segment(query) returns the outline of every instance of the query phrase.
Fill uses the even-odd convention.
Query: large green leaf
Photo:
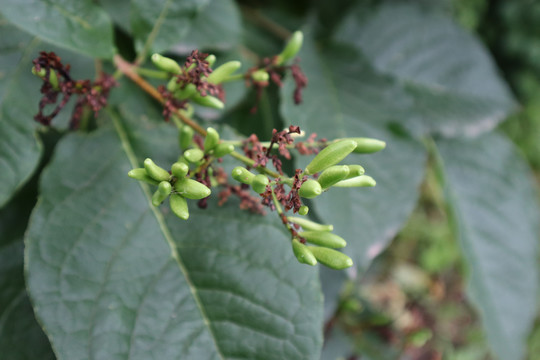
[[[112,30],[112,24],[107,14],[91,0],[66,1],[60,0],[50,0],[46,1],[36,0],[21,1],[17,0],[0,0],[0,11],[6,19],[22,30],[58,46],[66,48],[92,57],[105,58],[111,58],[114,53]]]
[[[405,107],[397,114],[406,127],[417,133],[440,133],[446,136],[463,135],[474,135],[490,130],[503,120],[514,105],[511,95],[506,85],[498,75],[492,60],[479,41],[452,22],[448,15],[436,7],[428,7],[418,1],[399,2],[387,1],[367,13],[365,4],[357,7],[343,23],[337,35],[338,39],[355,45],[365,55],[369,62],[379,73],[391,79],[401,88],[392,102],[401,102]]]
[[[490,134],[471,140],[436,141],[441,159],[449,205],[452,207],[456,228],[469,270],[468,294],[479,309],[489,342],[498,358],[508,360],[523,358],[527,335],[534,320],[536,296],[538,289],[538,264],[537,260],[539,231],[538,220],[540,216],[537,201],[537,194],[531,180],[531,174],[525,163],[508,140],[497,134]]]
[[[167,205],[158,210],[150,205],[148,189],[127,178],[126,174],[136,161],[131,142],[137,137],[128,137],[120,121],[116,120],[117,134],[106,127],[89,136],[71,134],[59,144],[53,161],[42,177],[40,203],[33,215],[27,238],[28,284],[37,313],[60,359],[150,359],[317,359],[321,348],[322,302],[316,270],[298,264],[291,253],[289,240],[282,226],[275,219],[253,216],[234,207],[218,208],[214,201],[206,211],[195,209],[195,202],[190,203],[191,218],[185,223],[169,213]],[[155,137],[153,129],[147,129],[146,140]]]
[[[335,232],[347,240],[349,245],[344,249],[362,268],[368,266],[371,260],[385,248],[407,219],[417,200],[418,194],[417,189],[423,177],[425,153],[421,144],[405,135],[400,135],[389,129],[383,120],[393,118],[398,115],[393,108],[393,89],[387,81],[370,73],[369,66],[356,55],[342,48],[333,48],[318,50],[308,37],[300,57],[302,66],[310,82],[304,93],[304,104],[296,107],[292,102],[291,96],[294,84],[289,80],[284,87],[283,94],[282,115],[292,124],[296,124],[309,133],[314,132],[328,139],[352,136],[366,136],[379,138],[388,142],[388,148],[377,154],[366,156],[349,156],[345,163],[361,163],[366,169],[367,173],[375,178],[378,184],[375,188],[332,189],[315,200],[315,210],[323,222],[334,224]]]

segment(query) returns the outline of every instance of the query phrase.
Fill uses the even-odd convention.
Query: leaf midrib
[[[215,335],[210,324],[210,320],[206,312],[196,289],[190,277],[186,267],[179,255],[177,247],[173,239],[171,232],[167,226],[163,217],[156,207],[152,205],[151,195],[147,185],[140,182],[139,183],[147,201],[148,206],[151,210],[157,221],[160,229],[171,250],[171,256],[176,262],[189,287],[190,292],[201,315],[203,321],[208,330],[214,344],[217,353],[222,360],[226,359],[220,349]],[[132,167],[136,168],[140,167],[127,135],[126,131],[123,127],[119,117],[109,109],[108,113],[113,123],[117,134],[121,142],[124,151]]]

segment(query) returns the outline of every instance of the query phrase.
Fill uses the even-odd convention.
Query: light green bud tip
[[[208,197],[211,193],[211,190],[205,185],[193,179],[183,178],[176,182],[174,186],[176,192],[186,198],[191,199],[200,199]]]
[[[204,140],[204,150],[206,153],[215,148],[218,144],[220,140],[220,138],[219,134],[214,128],[210,127],[208,127],[206,136]]]
[[[193,97],[193,101],[202,106],[218,109],[222,109],[224,108],[224,104],[222,101],[215,97],[210,95],[202,96],[199,94],[195,94]]]
[[[322,188],[318,181],[311,179],[307,179],[301,186],[298,192],[298,193],[301,197],[310,199],[319,196],[322,192]]]
[[[343,180],[335,184],[334,187],[372,187],[376,186],[376,182],[372,177],[365,175],[361,175],[363,176],[360,176],[345,180]]]
[[[242,183],[250,185],[255,177],[256,176],[245,168],[240,166],[239,166],[237,167],[236,167],[232,170],[231,175],[234,179]]]
[[[57,75],[55,71],[51,69],[49,72],[49,82],[50,82],[53,89],[58,90],[59,88]],[[39,72],[35,70],[37,69],[33,66],[31,71],[33,75],[35,75],[41,78],[41,79],[45,79],[46,75],[46,69],[42,68],[41,68]]]
[[[213,54],[209,54],[205,59],[206,62],[208,62],[209,66],[212,67],[216,60],[216,56]]]
[[[192,141],[194,133],[194,131],[190,126],[186,125],[183,125],[179,132],[179,142],[181,149],[187,149],[192,145]]]
[[[365,169],[362,166],[358,165],[348,165],[349,169],[349,173],[346,178],[347,179],[363,175],[365,173]]]
[[[357,153],[366,154],[378,152],[386,147],[386,143],[383,141],[371,138],[350,138],[356,142],[357,142],[357,146],[354,152]]]
[[[181,72],[181,68],[180,66],[175,60],[168,58],[156,53],[154,53],[151,57],[151,59],[155,66],[162,70],[166,71],[170,73],[177,74]]]
[[[158,188],[152,197],[152,204],[155,206],[159,206],[169,195],[172,189],[172,188],[171,184],[167,181],[163,181],[159,183]]]
[[[128,176],[134,179],[148,183],[154,185],[158,185],[159,182],[150,177],[144,168],[135,168],[137,169],[133,169],[128,172]]]
[[[329,145],[319,152],[311,162],[306,166],[305,173],[309,175],[310,174],[314,174],[340,162],[356,148],[357,144],[354,140],[345,139],[333,143]]]
[[[266,191],[266,187],[269,183],[269,180],[266,175],[258,174],[253,179],[251,183],[252,188],[255,192],[260,194]]]
[[[303,216],[307,215],[309,211],[309,207],[305,205],[304,205],[300,207],[298,211],[298,214]]]
[[[304,230],[325,231],[329,232],[333,230],[333,225],[329,224],[330,225],[325,225],[317,223],[307,219],[298,217],[287,217],[288,221],[294,224],[300,225]]]
[[[189,171],[189,166],[186,164],[182,162],[177,162],[172,165],[171,170],[172,175],[173,175],[179,179],[184,178],[187,174]]]
[[[241,62],[237,61],[230,61],[225,63],[214,69],[212,73],[208,76],[207,81],[214,84],[219,84],[241,67]]]
[[[185,159],[192,163],[196,163],[200,161],[204,156],[204,152],[201,149],[195,148],[184,151],[184,155]]]
[[[221,143],[216,146],[213,151],[213,155],[214,157],[219,158],[229,154],[233,152],[235,148],[232,144],[228,143]]]
[[[178,194],[172,194],[170,197],[170,205],[171,209],[175,215],[184,220],[187,220],[189,217],[189,212],[187,202],[185,198]]]
[[[256,71],[251,74],[252,79],[257,82],[268,82],[269,78],[269,75],[267,71],[261,69]]]
[[[194,97],[198,95],[200,96],[197,91],[197,86],[191,83],[184,86],[186,87],[183,88],[178,88],[174,93],[174,97],[181,100],[189,99]]]
[[[309,242],[316,245],[332,248],[342,248],[346,246],[346,241],[341,237],[330,232],[322,231],[306,231],[297,233],[299,236],[305,238]]]
[[[347,177],[350,171],[348,166],[344,165],[340,166],[341,165],[336,165],[328,168],[323,171],[320,175],[318,179],[319,183],[324,190],[328,188]]]
[[[286,45],[283,51],[278,55],[278,59],[277,62],[279,66],[289,60],[294,58],[301,48],[303,41],[303,33],[300,31],[295,31],[292,35],[290,39]]]
[[[308,246],[308,248],[312,253],[317,260],[326,266],[336,270],[340,270],[351,267],[353,263],[352,259],[346,255],[338,251],[324,247],[320,247]]]
[[[293,252],[300,263],[307,264],[313,266],[317,264],[317,261],[315,257],[311,252],[307,246],[306,246],[296,239],[292,239],[292,244]]]
[[[170,178],[170,174],[164,169],[158,166],[149,158],[148,158],[144,160],[144,167],[148,175],[155,180],[160,181],[166,181]]]

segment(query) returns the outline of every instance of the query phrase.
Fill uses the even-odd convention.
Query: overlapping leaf
[[[38,314],[61,359],[97,358],[162,359],[183,358],[209,359],[230,358],[268,359],[318,359],[321,342],[322,306],[316,270],[299,265],[293,258],[288,238],[278,222],[244,213],[234,208],[217,209],[214,202],[206,211],[198,211],[190,203],[191,217],[186,223],[171,215],[165,205],[162,213],[149,205],[148,190],[125,176],[137,157],[131,153],[131,144],[137,137],[126,133],[121,124],[117,129],[122,137],[105,127],[91,136],[70,135],[59,144],[54,160],[45,173],[41,184],[42,200],[34,214],[27,240],[29,287]],[[147,128],[146,139],[151,139],[156,133]]]
[[[67,1],[55,0],[44,1],[38,0],[21,1],[15,0],[0,0],[0,13],[9,21],[22,30],[60,47],[67,48],[73,51],[97,58],[111,58],[114,53],[114,49],[112,33],[112,24],[107,14],[92,0]]]
[[[522,359],[528,334],[534,320],[538,287],[538,264],[537,260],[539,231],[538,220],[540,216],[535,189],[530,179],[531,173],[510,142],[498,134],[489,134],[473,140],[442,140],[437,142],[445,179],[449,204],[453,211],[455,225],[469,270],[468,294],[480,310],[484,327],[491,347],[499,359]]]

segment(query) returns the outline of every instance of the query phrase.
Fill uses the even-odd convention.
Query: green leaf
[[[468,293],[472,301],[479,309],[491,348],[500,359],[523,359],[526,339],[534,320],[536,297],[538,289],[538,264],[537,260],[539,231],[538,220],[540,213],[537,202],[537,193],[531,181],[532,174],[509,140],[497,134],[490,134],[471,140],[437,141],[448,201],[452,211],[457,232],[469,270]]]
[[[127,171],[137,165],[130,141],[120,120],[114,119],[118,134],[105,127],[88,136],[73,134],[59,142],[54,159],[42,177],[41,187],[42,199],[34,213],[27,237],[28,284],[38,317],[44,325],[60,358],[199,359],[318,359],[322,340],[322,299],[316,271],[297,263],[292,254],[288,237],[277,219],[258,217],[239,210],[232,204],[219,209],[213,200],[206,211],[196,209],[195,202],[190,202],[190,219],[186,222],[177,219],[165,205],[158,210],[149,204],[150,190],[127,177]],[[148,128],[147,139],[156,135]]]
[[[362,269],[367,267],[372,259],[384,249],[406,221],[418,198],[418,187],[423,177],[425,157],[423,146],[418,142],[389,128],[383,121],[398,114],[392,106],[393,92],[387,81],[374,75],[359,57],[343,48],[316,49],[308,34],[300,56],[302,68],[310,81],[303,94],[304,102],[299,107],[292,103],[293,82],[288,79],[283,89],[282,115],[289,123],[297,125],[309,134],[314,132],[328,139],[347,137],[375,137],[387,142],[387,148],[379,153],[367,156],[349,155],[342,164],[360,164],[365,167],[366,173],[377,181],[377,187],[358,189],[334,188],[315,199],[315,211],[322,222],[333,224],[336,234],[345,238],[348,244],[344,249]]]
[[[402,102],[403,109],[396,114],[407,127],[416,133],[439,133],[446,136],[465,135],[476,135],[494,128],[516,106],[508,88],[498,75],[493,61],[478,40],[454,24],[447,14],[436,7],[427,7],[417,2],[396,3],[387,1],[366,14],[366,5],[358,6],[343,23],[337,35],[338,39],[355,45],[367,59],[380,76],[386,76],[401,89],[392,103]]]
[[[210,0],[188,0],[184,1],[162,0],[155,0],[151,1],[143,0],[132,0],[131,5],[131,27],[138,46],[144,56],[150,51],[157,52],[161,52],[168,49],[173,45],[178,43],[188,35],[191,29],[191,25],[198,14],[204,10],[210,3]]]
[[[112,24],[107,14],[91,0],[66,1],[56,0],[50,0],[46,1],[36,0],[21,1],[17,0],[0,0],[0,11],[6,19],[22,30],[38,37],[55,45],[69,49],[92,57],[103,58],[112,58],[114,51],[112,32]]]

